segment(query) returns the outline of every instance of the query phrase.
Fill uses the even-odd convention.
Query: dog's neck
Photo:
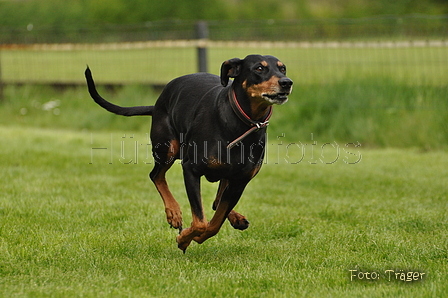
[[[232,87],[234,94],[235,92],[236,100],[243,110],[251,119],[255,121],[259,121],[263,120],[269,112],[270,107],[271,109],[271,104],[267,102],[261,98],[250,97],[242,86],[234,83]]]
[[[237,99],[235,91],[230,87],[228,96],[231,108],[241,121],[246,124],[249,128],[245,133],[238,137],[227,145],[227,149],[231,149],[253,132],[258,131],[265,128],[269,125],[269,120],[272,114],[272,106],[268,107],[268,112],[264,115],[262,120],[254,120],[249,116],[247,114],[243,109],[239,103]]]

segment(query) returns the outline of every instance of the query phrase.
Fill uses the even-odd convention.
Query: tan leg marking
[[[167,156],[167,163],[162,167],[160,171],[155,178],[154,183],[157,189],[161,196],[165,206],[165,210],[167,221],[172,227],[178,229],[182,229],[182,213],[180,207],[178,203],[174,198],[170,190],[166,181],[165,175],[168,170],[172,165],[179,150],[179,142],[176,140],[171,141],[169,150]]]
[[[208,224],[205,218],[201,219],[197,218],[193,212],[193,220],[190,227],[182,230],[180,234],[178,235],[176,240],[178,244],[178,248],[182,250],[185,254],[185,251],[195,237],[199,237],[205,233],[203,232],[206,232]]]

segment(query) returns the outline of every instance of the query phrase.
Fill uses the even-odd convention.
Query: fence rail
[[[420,40],[398,41],[317,41],[313,42],[275,41],[224,41],[202,40],[165,40],[137,42],[107,43],[84,43],[74,44],[70,43],[54,44],[14,44],[0,45],[0,50],[25,50],[48,51],[63,51],[86,50],[130,50],[141,49],[164,48],[261,48],[265,49],[278,48],[388,48],[431,47],[448,47],[448,39],[446,40]]]

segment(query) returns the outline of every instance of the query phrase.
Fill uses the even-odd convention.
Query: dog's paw
[[[177,229],[182,230],[182,214],[180,210],[179,211],[166,208],[165,210],[168,224],[170,224],[171,227]]]
[[[250,223],[249,222],[244,216],[232,210],[229,214],[228,217],[228,219],[233,228],[240,230],[244,230],[248,228]]]
[[[183,251],[184,254],[186,250],[190,244],[191,243],[191,239],[188,238],[190,237],[185,237],[185,234],[181,232],[176,238],[176,241],[178,245],[178,248]],[[189,228],[182,230],[188,233]]]

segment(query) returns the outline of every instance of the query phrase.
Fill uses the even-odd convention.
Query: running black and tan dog
[[[97,93],[90,69],[87,68],[85,73],[90,94],[97,104],[109,111],[123,116],[152,115],[152,125],[150,134],[155,165],[150,176],[163,200],[168,223],[180,231],[177,240],[178,247],[185,252],[192,240],[200,243],[217,234],[226,218],[234,228],[244,230],[250,225],[245,217],[233,210],[248,183],[259,171],[264,159],[266,127],[272,112],[273,104],[284,104],[288,99],[293,83],[286,75],[286,66],[274,56],[250,55],[243,59],[236,58],[223,62],[220,77],[206,73],[197,73],[176,78],[167,84],[154,106],[120,107],[105,100]],[[182,229],[182,214],[179,205],[168,188],[165,175],[176,159],[181,159],[185,185],[192,212],[192,222],[189,228]],[[209,182],[220,182],[213,208],[216,212],[210,222],[206,220],[203,209],[200,188],[200,177],[204,175]],[[229,78],[233,78],[234,82],[229,82]]]

